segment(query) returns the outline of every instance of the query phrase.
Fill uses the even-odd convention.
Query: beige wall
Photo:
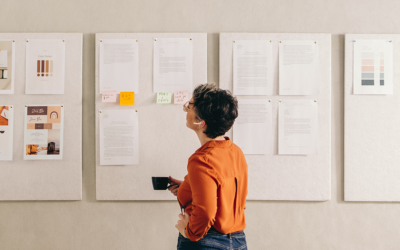
[[[94,33],[100,32],[208,32],[208,82],[218,82],[218,32],[265,32],[332,33],[332,200],[327,202],[248,202],[246,216],[248,225],[246,231],[249,249],[400,249],[400,203],[355,203],[343,202],[343,117],[344,33],[400,33],[400,2],[383,0],[335,0],[282,0],[278,1],[258,0],[123,0],[45,1],[1,0],[0,5],[0,32],[80,32],[84,33],[83,71],[83,200],[74,202],[0,202],[0,249],[83,249],[87,250],[114,249],[176,249],[177,233],[174,227],[179,211],[178,205],[174,202],[99,202],[95,201],[94,92]]]

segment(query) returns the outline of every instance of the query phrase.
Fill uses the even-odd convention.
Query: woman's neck
[[[206,136],[207,135],[202,132],[204,131],[197,131],[197,135],[202,146],[208,142],[211,141],[223,141],[225,140],[224,136],[219,136],[213,139]]]

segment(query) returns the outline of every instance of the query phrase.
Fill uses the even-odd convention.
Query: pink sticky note
[[[103,91],[102,96],[102,102],[116,102],[116,94],[117,96],[116,90],[112,90],[108,91]]]
[[[174,104],[185,104],[188,100],[189,102],[189,95],[187,90],[182,90],[184,91],[174,91]]]

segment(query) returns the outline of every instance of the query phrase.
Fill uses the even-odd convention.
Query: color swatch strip
[[[53,60],[37,60],[37,77],[49,77],[53,76]]]
[[[384,54],[382,51],[380,54],[380,85],[383,86],[384,86]]]
[[[364,86],[373,86],[374,84],[374,53],[372,52],[364,52],[362,53],[361,66],[361,84]]]

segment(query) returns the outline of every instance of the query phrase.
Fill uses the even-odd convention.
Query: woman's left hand
[[[181,235],[185,237],[186,238],[188,238],[186,234],[186,227],[189,221],[189,216],[185,211],[184,215],[180,214],[179,215],[180,220],[178,220],[177,224],[174,226],[177,228]]]

